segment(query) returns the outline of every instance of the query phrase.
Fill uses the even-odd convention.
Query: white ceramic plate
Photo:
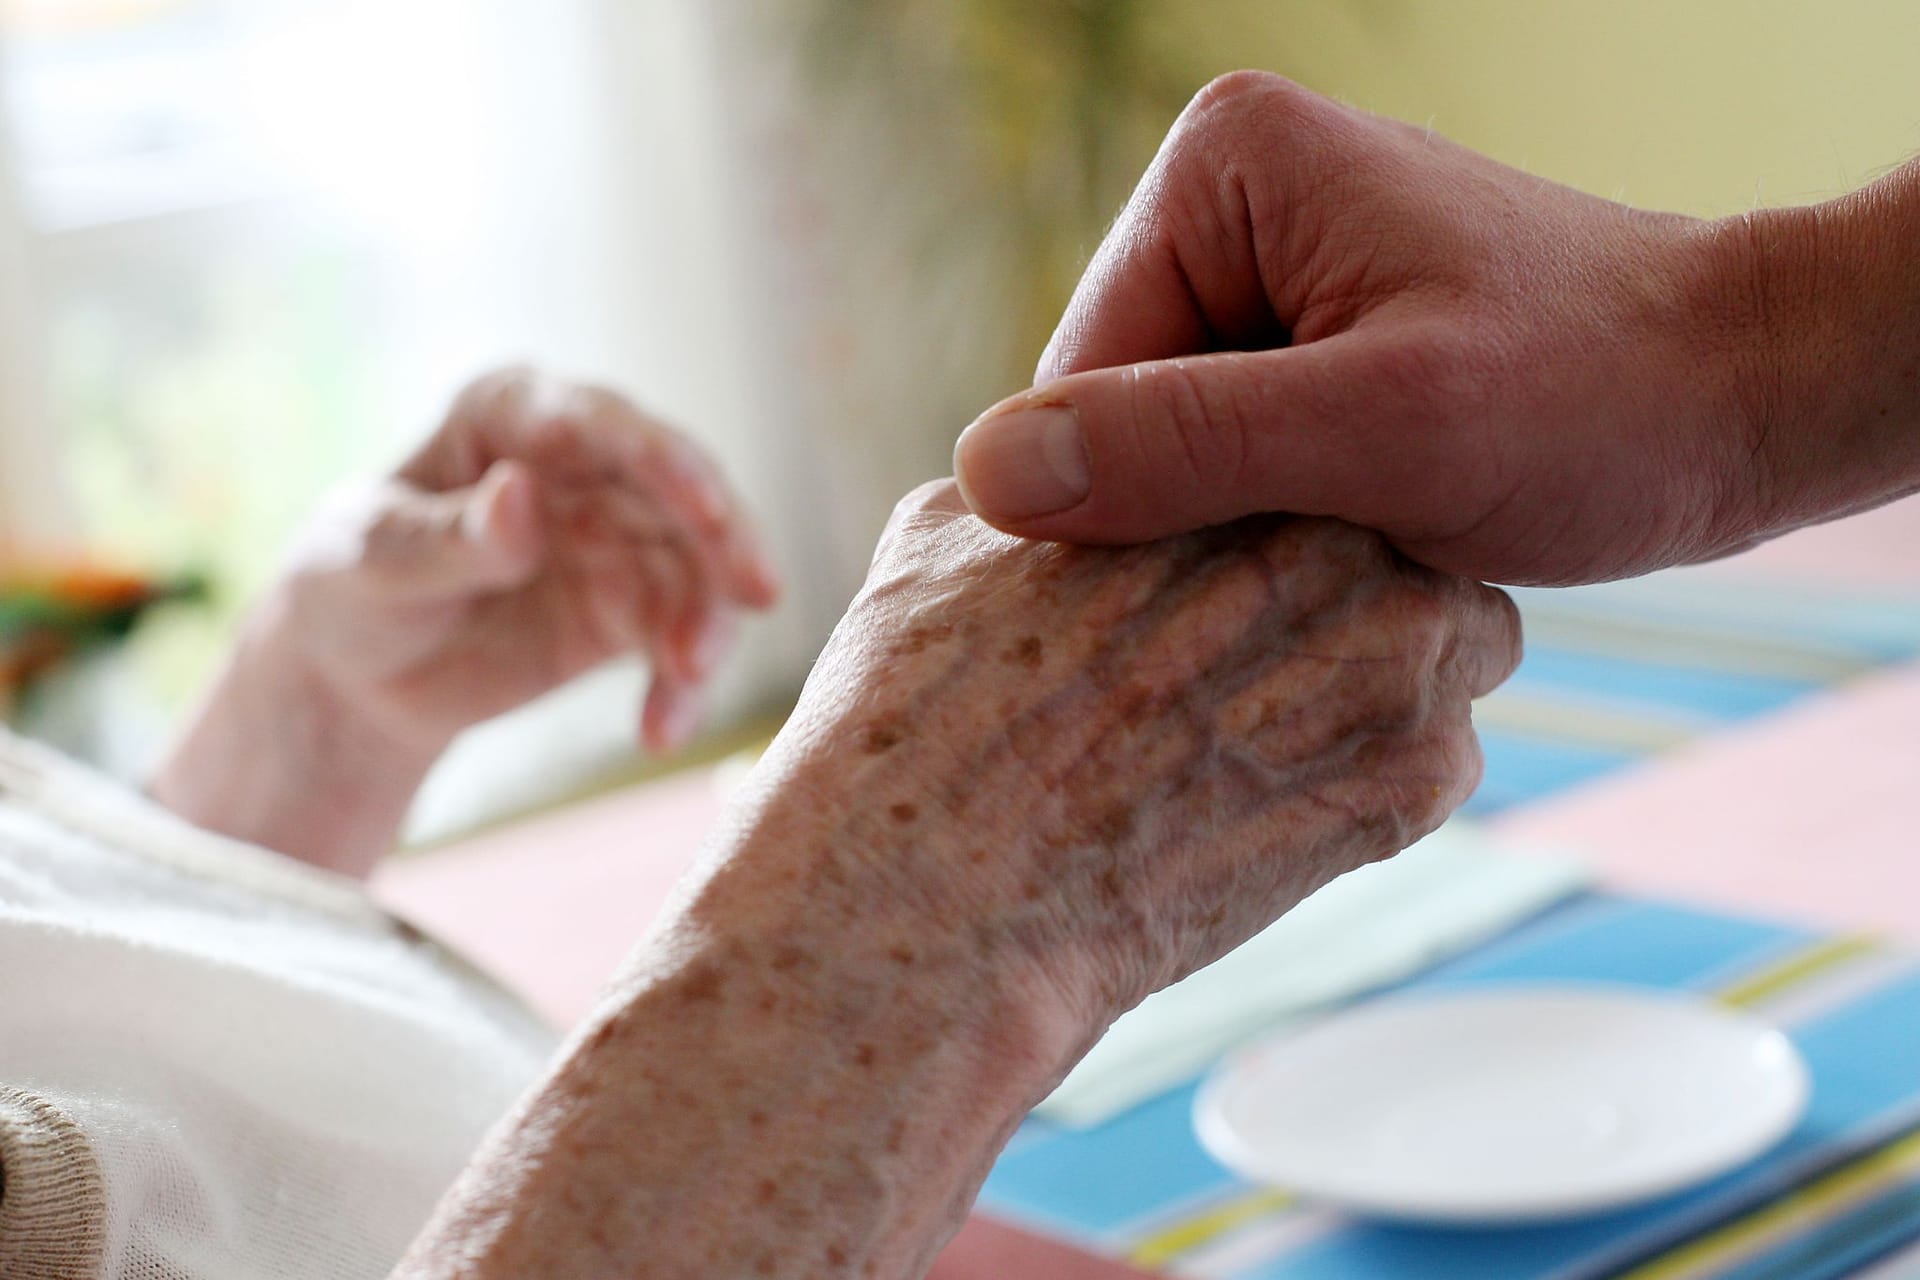
[[[1759,1020],[1689,997],[1610,987],[1503,986],[1376,1002],[1248,1048],[1221,1064],[1201,1090],[1194,1113],[1201,1142],[1223,1164],[1250,1179],[1282,1186],[1311,1199],[1370,1215],[1458,1223],[1518,1222],[1568,1217],[1607,1210],[1687,1187],[1763,1153],[1791,1131],[1806,1107],[1810,1081],[1804,1062],[1784,1034]]]

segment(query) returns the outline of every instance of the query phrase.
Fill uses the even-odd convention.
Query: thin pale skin
[[[194,823],[348,875],[365,876],[391,848],[410,802],[430,767],[458,732],[533,699],[614,656],[637,651],[651,659],[652,683],[639,717],[643,742],[656,751],[678,747],[698,723],[701,690],[731,646],[737,612],[769,606],[778,588],[746,517],[710,462],[691,442],[612,392],[513,368],[479,379],[459,397],[440,429],[390,478],[337,493],[310,522],[281,580],[251,614],[240,642],[152,783],[155,797]]]
[[[1336,522],[1267,518],[1136,549],[1088,549],[1015,541],[966,515],[953,486],[941,483],[901,504],[864,589],[823,654],[798,708],[657,933],[642,945],[547,1079],[496,1132],[396,1275],[406,1280],[509,1277],[916,1277],[954,1229],[1009,1131],[1122,1010],[1250,936],[1334,875],[1393,853],[1431,828],[1471,790],[1480,767],[1468,703],[1504,678],[1518,657],[1518,624],[1504,595],[1411,565],[1376,536]]]

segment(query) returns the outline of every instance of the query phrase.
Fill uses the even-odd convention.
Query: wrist
[[[1043,907],[1005,881],[1004,871],[1019,858],[1004,846],[998,857],[982,856],[981,847],[999,842],[1002,834],[973,827],[958,832],[936,804],[886,799],[847,783],[859,776],[833,758],[784,776],[775,760],[763,764],[761,790],[737,803],[722,847],[687,884],[676,921],[732,957],[737,968],[804,984],[790,1008],[797,1017],[837,1021],[845,1027],[870,1016],[945,1027],[962,1073],[982,1090],[1023,1110],[1046,1093],[1108,1021],[1077,972]],[[808,1002],[807,990],[838,992],[841,1003],[817,1010]]]
[[[1920,488],[1920,164],[1911,164],[1866,188],[1821,205],[1764,209],[1713,224],[1723,296],[1745,299],[1746,323],[1735,332],[1736,372],[1752,468],[1743,481],[1759,498],[1753,533],[1762,537],[1870,507]]]
[[[347,875],[365,877],[392,846],[413,797],[444,744],[402,739],[357,710],[314,666],[304,660],[280,601],[270,599],[253,618],[196,712],[155,775],[150,790],[158,801],[196,825]]]

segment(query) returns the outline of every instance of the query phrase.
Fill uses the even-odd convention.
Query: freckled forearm
[[[668,931],[641,948],[570,1046],[560,1066],[499,1132],[399,1275],[399,1280],[488,1280],[491,1276],[709,1278],[717,1275],[915,1277],[957,1225],[1011,1128],[1057,1079],[1080,1047],[1081,1028],[1045,1024],[1028,992],[1002,981],[989,959],[931,937],[883,897],[840,894],[841,868],[760,844],[734,852]],[[809,882],[806,899],[748,888],[775,884],[790,875]]]
[[[887,554],[815,669],[801,703],[653,940],[644,944],[548,1078],[499,1129],[416,1245],[397,1280],[753,1276],[910,1280],[922,1273],[963,1212],[1011,1129],[1123,1009],[1253,933],[1332,876],[1397,849],[1434,824],[1473,776],[1465,701],[1511,669],[1517,640],[1503,599],[1399,562],[1372,535],[1322,522],[1270,522],[1135,551],[1095,552],[1013,543],[964,523],[953,530],[988,568],[959,583],[898,573]]]

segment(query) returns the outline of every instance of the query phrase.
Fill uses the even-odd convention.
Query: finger
[[[570,499],[573,515],[567,523],[570,551],[575,557],[596,567],[592,582],[599,617],[618,615],[617,633],[623,646],[638,646],[683,681],[698,681],[706,674],[700,664],[706,634],[718,613],[732,611],[732,602],[720,591],[722,572],[716,561],[717,551],[661,514],[658,505],[617,490]]]
[[[529,465],[558,493],[624,495],[627,508],[643,507],[633,532],[644,541],[662,536],[662,523],[671,524],[674,536],[697,542],[702,570],[716,582],[715,588],[747,607],[768,608],[778,595],[778,578],[715,464],[696,444],[611,390],[550,377],[520,365],[479,378],[462,393],[441,432],[401,473],[424,487],[480,460],[512,457]]]
[[[663,522],[673,537],[694,543],[698,564],[716,592],[748,608],[768,608],[778,596],[778,578],[736,496],[712,458],[690,438],[644,413],[624,397],[601,387],[575,387],[569,410],[578,420],[570,436],[574,446],[595,457],[591,469],[603,487],[622,492],[623,505],[644,537],[658,536]]]
[[[672,547],[658,543],[628,548],[616,542],[602,542],[594,546],[577,548],[574,558],[579,576],[579,589],[605,654],[641,651],[655,667],[682,681],[693,682],[697,678],[687,659],[687,646],[674,639],[686,625],[699,594],[684,555]]]
[[[630,528],[641,536],[663,536],[686,546],[710,592],[739,606],[758,610],[771,607],[779,598],[780,580],[750,520],[720,481],[704,488],[704,496],[695,497],[680,481],[689,473],[676,467],[664,486],[646,494],[628,494],[620,504]],[[707,519],[714,509],[706,504],[718,500],[718,522]],[[697,517],[682,499],[689,499],[700,507]]]
[[[1326,198],[1330,167],[1322,162],[1328,139],[1351,130],[1353,113],[1274,74],[1243,72],[1223,77],[1206,87],[1183,112],[1079,284],[1038,366],[1037,384],[1077,372],[1224,349],[1261,349],[1284,344],[1297,317],[1294,281],[1313,249],[1312,239],[1297,226],[1296,205],[1311,197]]]
[[[769,608],[778,598],[779,579],[748,516],[713,460],[689,438],[669,428],[658,427],[657,448],[664,480],[663,493],[681,517],[687,533],[703,542],[707,565],[718,575],[714,589],[742,606],[758,609]]]
[[[682,684],[664,675],[656,675],[644,700],[641,713],[641,741],[647,752],[658,755],[670,754],[682,749],[691,741],[704,716],[704,699],[698,686]]]
[[[730,654],[737,638],[739,628],[737,611],[729,605],[709,601],[707,609],[688,623],[685,635],[677,639],[682,651],[681,665],[700,683],[711,680]]]
[[[1144,541],[1260,512],[1331,515],[1407,538],[1445,536],[1465,514],[1484,509],[1479,490],[1498,482],[1503,460],[1475,454],[1481,443],[1458,438],[1476,425],[1450,416],[1443,357],[1355,332],[1305,346],[1264,353],[1231,352],[1079,373],[1001,404],[968,428],[955,447],[955,468],[968,503],[985,521],[1022,536],[1096,543]],[[1459,457],[1476,464],[1459,482],[1475,492],[1450,488]]]
[[[365,565],[387,584],[417,595],[450,596],[508,589],[526,583],[538,569],[543,543],[538,485],[529,470],[513,462],[499,462],[475,486],[443,493],[428,493],[399,485],[368,528],[364,543]]]
[[[731,599],[740,606],[758,610],[769,609],[778,602],[782,587],[780,575],[751,521],[740,514],[731,527],[726,549]]]
[[[1511,676],[1523,657],[1524,642],[1521,616],[1513,601],[1504,591],[1472,582],[1461,582],[1460,587],[1470,598],[1468,602],[1470,620],[1464,629],[1459,648],[1463,675],[1472,698],[1480,698],[1492,692]]]

